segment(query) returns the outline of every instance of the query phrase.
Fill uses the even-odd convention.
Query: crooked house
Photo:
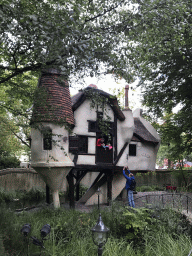
[[[52,192],[54,207],[60,207],[59,194],[59,189],[64,182],[69,191],[70,206],[74,207],[75,201],[89,205],[92,204],[97,204],[97,197],[96,192],[99,187],[102,191],[100,198],[101,203],[107,203],[116,198],[123,191],[125,184],[125,179],[122,173],[123,166],[128,165],[132,172],[154,171],[157,152],[160,145],[160,138],[156,131],[151,124],[142,117],[142,112],[139,108],[133,111],[129,108],[128,97],[129,86],[125,86],[125,106],[123,110],[119,107],[117,97],[99,89],[95,85],[91,85],[80,91],[75,95],[71,97],[68,84],[63,80],[59,72],[55,69],[45,69],[42,73],[39,79],[37,93],[34,104],[31,122],[31,165],[40,175]],[[79,184],[83,184],[90,188],[81,198],[79,195]],[[76,199],[74,196],[76,190]]]

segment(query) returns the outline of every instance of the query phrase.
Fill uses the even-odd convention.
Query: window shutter
[[[78,143],[79,139],[78,136],[69,136],[69,152],[74,154],[78,152]]]

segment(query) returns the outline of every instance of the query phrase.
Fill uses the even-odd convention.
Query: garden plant
[[[91,235],[91,229],[96,223],[99,213],[96,206],[91,212],[81,212],[76,210],[61,208],[56,210],[46,206],[37,211],[23,212],[18,213],[13,211],[1,203],[0,214],[1,237],[0,241],[1,249],[1,255],[10,256],[26,256],[27,254],[31,256],[39,255],[42,250],[42,255],[49,256],[84,256],[97,255],[97,248],[94,244]],[[109,238],[104,248],[103,256],[152,256],[156,255],[175,256],[187,256],[192,247],[192,230],[189,222],[184,215],[169,208],[164,208],[159,204],[149,208],[146,204],[146,208],[134,209],[126,206],[121,202],[112,202],[110,207],[107,207],[101,210],[102,219],[105,224],[110,230]],[[43,243],[45,248],[41,248],[33,243],[31,237],[41,238],[40,233],[40,229],[46,224],[51,225],[51,232]],[[20,231],[22,226],[27,223],[31,224],[31,231],[26,239]]]

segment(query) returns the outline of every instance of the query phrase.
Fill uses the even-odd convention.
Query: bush
[[[44,198],[45,200],[45,191],[40,190],[36,189],[32,189],[28,191],[23,190],[13,191],[7,191],[3,188],[0,188],[0,203],[4,202],[7,203],[12,202],[15,200],[13,199],[18,199],[24,203],[27,202],[31,203],[32,202],[37,202],[35,203],[42,201]]]
[[[20,160],[16,157],[11,156],[7,156],[3,157],[1,155],[0,160],[0,170],[3,169],[9,168],[13,168],[20,167]]]
[[[122,238],[132,242],[134,245],[139,244],[141,243],[142,239],[143,232],[147,227],[153,223],[153,219],[151,217],[151,210],[144,208],[137,209],[121,205],[121,203],[117,202],[113,203],[112,204],[111,209],[103,211],[102,212],[102,218],[104,222],[106,225],[110,230],[111,235],[116,238]]]
[[[135,189],[139,192],[147,192],[154,191],[152,187],[150,186],[140,186],[142,187],[138,187]]]
[[[159,205],[158,207],[154,208],[152,213],[151,217],[156,219],[156,228],[159,229],[159,226],[163,227],[166,233],[171,235],[175,239],[178,235],[183,234],[191,237],[192,239],[192,227],[187,217],[179,212],[177,212],[173,209],[169,208],[163,208],[163,206]]]
[[[188,234],[190,234],[188,224],[185,220],[182,215],[171,209],[164,209],[159,206],[155,206],[154,210],[145,208],[137,209],[126,207],[120,202],[114,202],[111,207],[103,209],[101,213],[103,221],[108,228],[110,228],[109,239],[104,249],[103,255],[108,256],[149,256],[153,255],[176,256],[187,256],[192,246],[192,242]],[[31,223],[31,230],[29,237],[34,236],[40,239],[40,230],[43,225],[47,224],[51,224],[51,232],[49,238],[44,242],[45,250],[41,253],[46,256],[58,256],[62,255],[75,256],[84,256],[97,255],[97,247],[93,243],[91,235],[91,228],[95,226],[100,212],[95,208],[91,213],[84,213],[69,209],[60,208],[56,210],[46,207],[36,212],[25,212],[17,214],[1,206],[0,211],[0,225],[1,235],[5,251],[3,255],[16,256],[27,256],[27,245],[20,231],[23,225],[27,223]],[[29,255],[39,255],[40,248],[32,243],[29,238]]]
[[[157,185],[153,185],[147,186],[149,185],[145,185],[141,186],[138,186],[136,189],[137,192],[144,192],[159,191],[163,191],[164,190],[163,187],[161,187]]]

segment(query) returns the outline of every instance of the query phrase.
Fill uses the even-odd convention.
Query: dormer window
[[[52,130],[50,128],[47,128],[43,129],[42,134],[43,132],[43,150],[52,150]]]

